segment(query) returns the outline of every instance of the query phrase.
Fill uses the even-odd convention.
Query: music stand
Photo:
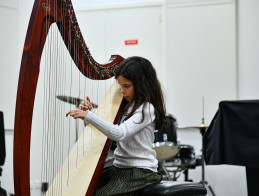
[[[246,168],[248,196],[259,196],[259,123],[259,100],[240,100],[238,101],[223,101],[219,103],[219,108],[211,123],[204,136],[204,150],[205,160],[207,165],[214,165],[223,164],[245,166]]]

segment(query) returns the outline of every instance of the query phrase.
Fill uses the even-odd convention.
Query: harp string
[[[66,80],[62,79],[66,73],[66,67],[68,66],[63,66],[63,69],[59,67],[63,64],[62,59],[64,59],[64,55],[61,51],[56,49],[61,47],[61,39],[56,39],[60,37],[58,37],[58,33],[57,28],[51,27],[48,36],[45,53],[45,59],[46,65],[40,67],[45,67],[44,86],[44,111],[43,109],[44,116],[43,127],[44,127],[43,142],[42,156],[45,160],[43,158],[42,168],[42,172],[41,182],[52,182],[54,173],[57,173],[58,167],[62,163],[63,157],[63,153],[58,152],[63,148],[64,140],[61,138],[64,138],[64,132],[62,131],[64,128],[64,123],[62,123],[62,118],[59,114],[65,113],[64,107],[59,103],[55,100],[58,93],[59,94],[63,94],[62,83],[66,83]],[[57,180],[57,187],[60,184]],[[55,49],[55,45],[58,46]],[[59,75],[59,77],[56,76]]]
[[[56,121],[61,123],[57,123],[58,127],[54,129],[56,130],[57,128],[57,143],[56,141],[57,147],[57,160],[55,165],[55,169],[54,173],[57,173],[59,168],[59,166],[62,162],[62,141],[63,131],[61,131],[65,129],[62,129],[63,122],[60,114],[63,112],[59,107],[57,107],[57,114],[59,114],[57,119],[59,119]],[[62,51],[57,49],[58,50],[54,50],[57,52],[57,62],[55,66],[57,68],[59,68],[59,70],[57,70],[56,75],[58,80],[57,83],[57,87],[58,87],[56,92],[55,97],[52,98],[56,100],[55,103],[55,108],[56,106],[56,105],[59,106],[59,104],[56,99],[57,95],[63,93],[62,88],[62,73],[61,69],[62,65]],[[63,189],[60,189],[61,183],[61,176],[63,174],[60,174],[59,176],[58,174],[58,179],[56,185],[54,185],[58,187],[55,192],[54,195],[58,195],[58,192],[56,191]],[[61,48],[61,40],[59,35],[58,37],[58,32],[56,27],[55,29],[56,31],[54,35],[56,36],[55,40],[57,40],[57,44],[58,48]],[[53,158],[54,164],[55,162]],[[56,5],[55,3],[54,8]],[[57,13],[54,14],[57,15]]]

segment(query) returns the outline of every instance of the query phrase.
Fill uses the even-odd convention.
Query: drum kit
[[[158,170],[163,176],[163,180],[172,180],[176,181],[179,177],[182,171],[185,175],[185,180],[190,181],[188,178],[188,172],[187,174],[189,168],[195,168],[197,160],[199,160],[195,155],[195,151],[193,146],[185,144],[181,144],[177,139],[177,129],[178,127],[176,119],[171,115],[166,115],[169,121],[169,125],[163,126],[161,130],[155,132],[155,140],[153,144],[153,148],[156,152],[157,158],[159,162]],[[173,170],[167,168],[175,168]]]
[[[204,118],[202,118],[202,123],[198,126],[193,126],[181,128],[178,128],[176,120],[172,115],[168,115],[168,120],[169,118],[170,124],[166,127],[164,127],[160,130],[155,132],[155,141],[152,148],[156,151],[158,162],[159,160],[158,168],[158,172],[163,175],[163,180],[169,180],[177,181],[182,172],[185,175],[184,180],[187,181],[193,181],[188,178],[188,170],[197,168],[195,166],[201,166],[201,178],[200,183],[207,187],[213,196],[216,196],[212,188],[205,179],[205,164],[203,150],[201,148],[202,155],[196,156],[194,147],[190,145],[185,144],[181,144],[177,140],[177,130],[190,129],[195,130],[199,130],[202,137],[201,139],[202,143],[202,147],[203,149],[203,137],[208,127],[204,122]]]

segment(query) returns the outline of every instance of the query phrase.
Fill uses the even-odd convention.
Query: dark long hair
[[[142,112],[142,120],[140,123],[144,121],[144,108],[147,102],[150,102],[154,106],[155,112],[155,119],[154,121],[155,125],[155,129],[160,130],[163,124],[167,124],[166,112],[163,93],[160,82],[157,77],[156,71],[149,60],[141,57],[134,56],[128,58],[123,61],[117,70],[115,74],[116,80],[120,75],[133,82],[134,88],[134,97],[133,101],[134,103],[132,111],[128,114],[127,119],[133,115],[136,110],[140,105],[144,104]]]

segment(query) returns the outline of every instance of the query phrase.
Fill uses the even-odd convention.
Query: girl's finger
[[[82,110],[84,107],[81,103],[78,108]]]
[[[70,115],[71,116],[75,115],[75,114],[78,110],[79,109],[76,109],[72,110],[66,113],[66,116]]]
[[[66,117],[71,114],[72,111],[70,111],[66,113]]]
[[[86,100],[89,102],[91,102],[89,97],[87,95]]]

